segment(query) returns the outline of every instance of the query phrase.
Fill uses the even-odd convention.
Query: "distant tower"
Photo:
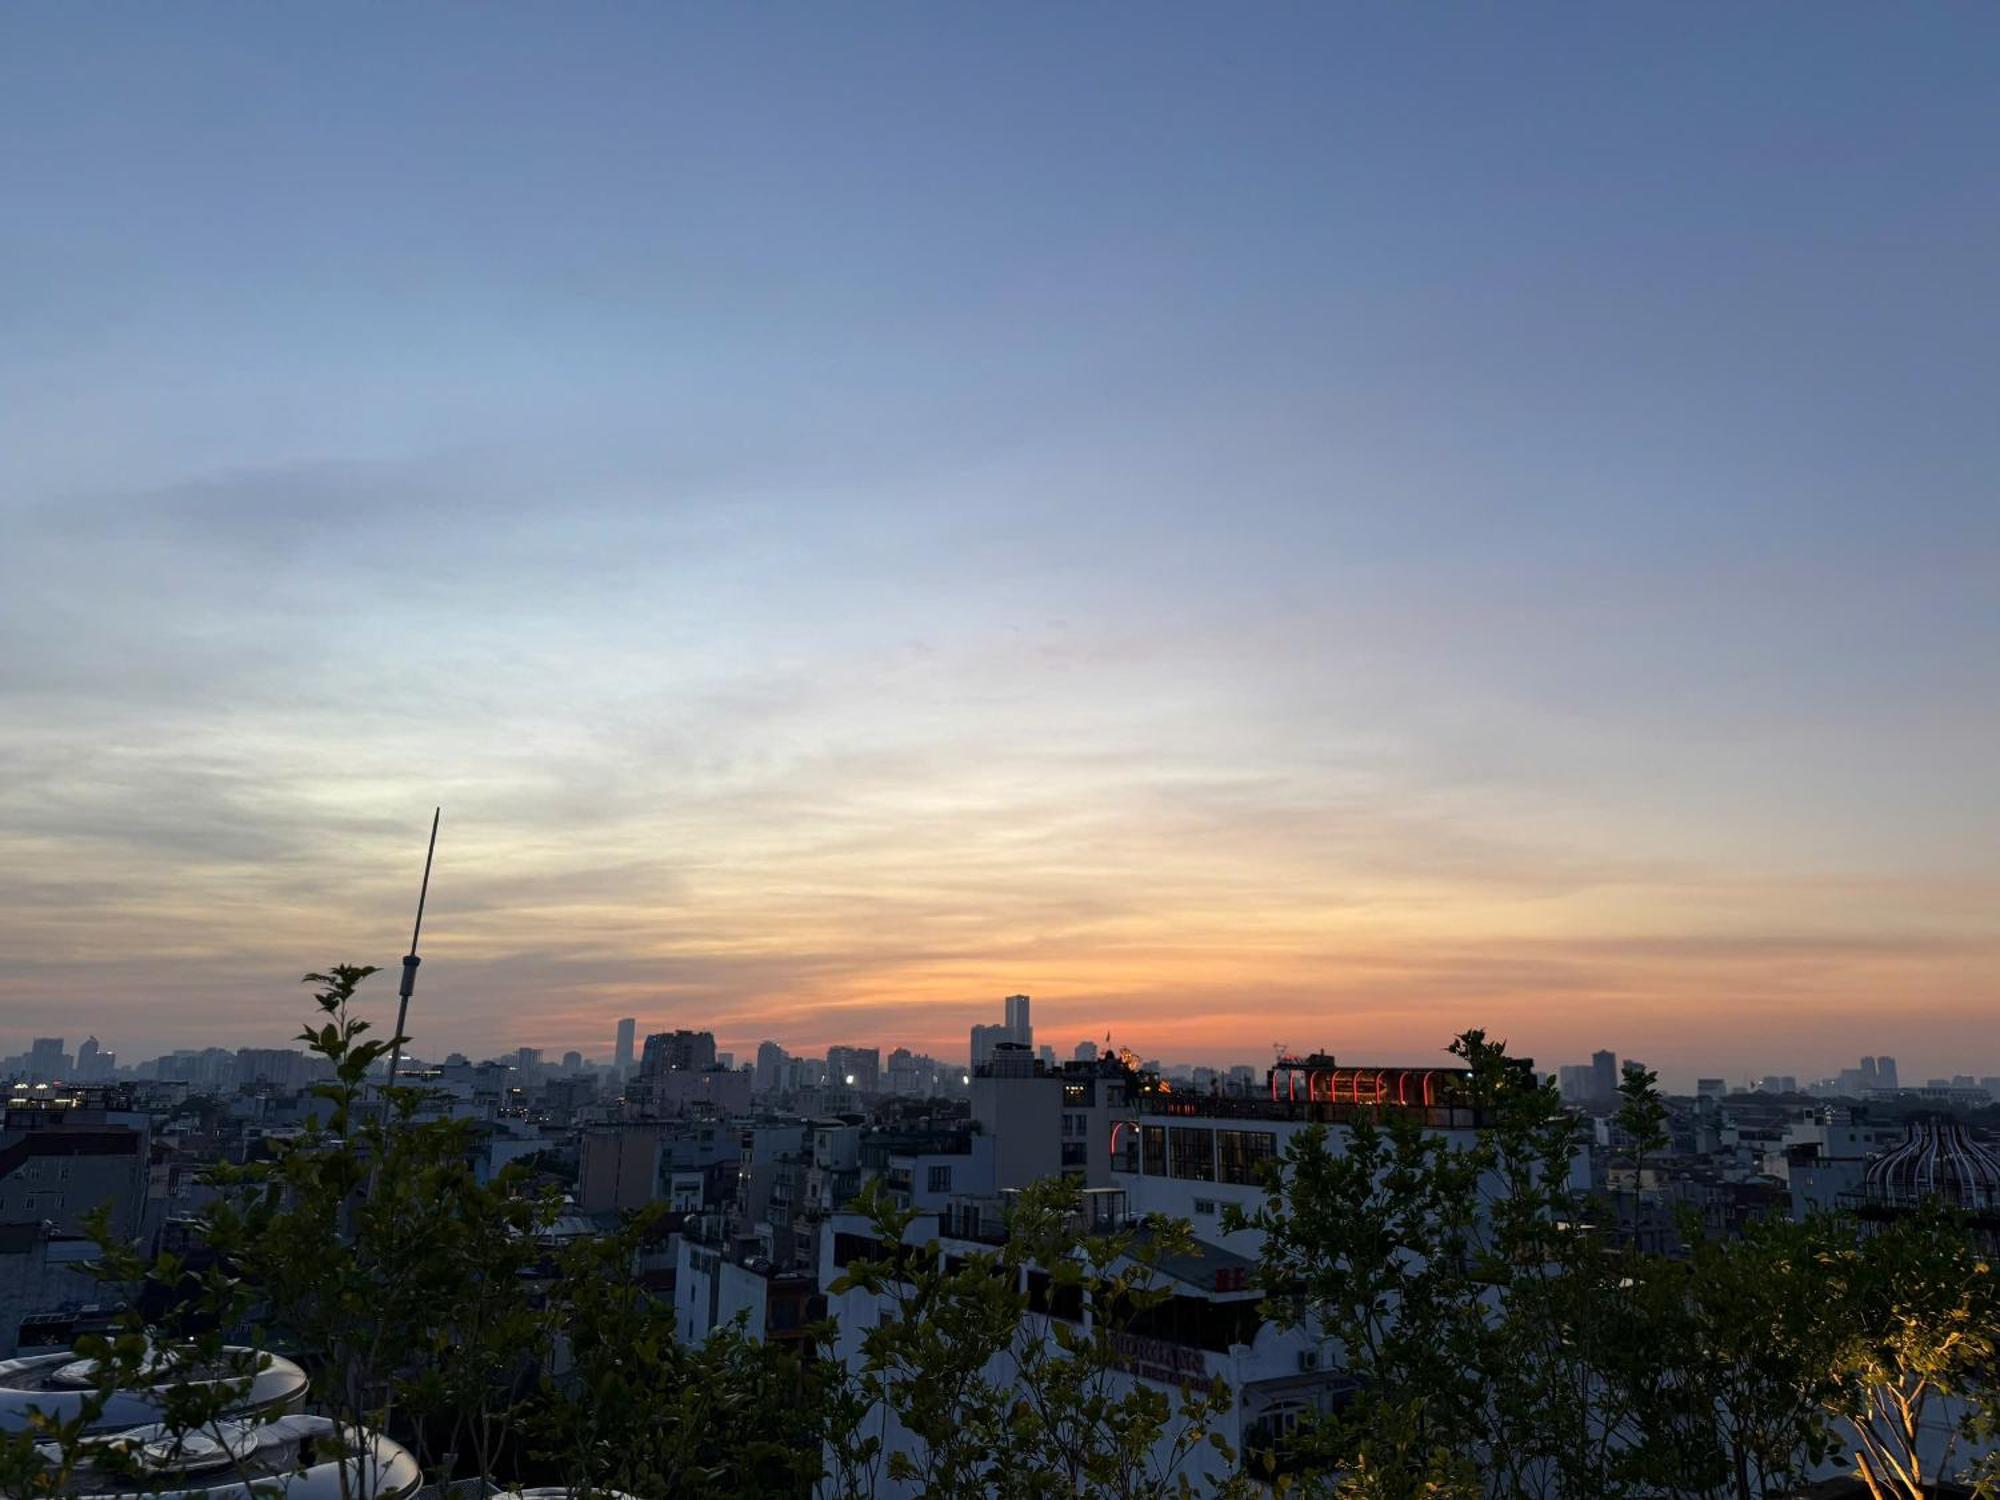
[[[77,1053],[75,1073],[79,1081],[86,1081],[95,1077],[99,1066],[100,1045],[94,1035],[87,1038],[80,1046]]]
[[[990,1062],[994,1047],[1000,1042],[1010,1042],[1014,1039],[1005,1025],[987,1025],[975,1024],[970,1031],[969,1055],[971,1067],[976,1070]]]
[[[1876,1059],[1877,1069],[1877,1086],[1884,1089],[1894,1090],[1899,1087],[1896,1058],[1890,1056],[1881,1056]]]
[[[1030,1013],[1031,1000],[1029,996],[1022,994],[1005,997],[1004,1026],[1014,1040],[1026,1047],[1033,1047],[1033,1032]]]
[[[629,1072],[633,1064],[636,1030],[636,1019],[627,1017],[617,1022],[615,1053],[615,1061],[619,1070]]]
[[[753,1077],[753,1091],[757,1093],[772,1093],[780,1087],[783,1066],[787,1059],[787,1053],[781,1045],[774,1041],[767,1040],[760,1043],[756,1053]]]
[[[1608,1103],[1616,1099],[1619,1079],[1616,1054],[1608,1049],[1592,1053],[1592,1093],[1597,1103]]]

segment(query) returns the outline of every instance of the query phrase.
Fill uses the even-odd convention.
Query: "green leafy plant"
[[[863,1332],[846,1413],[852,1427],[832,1434],[837,1489],[864,1495],[882,1473],[930,1500],[1101,1495],[1130,1500],[1248,1491],[1248,1481],[1232,1472],[1238,1457],[1216,1425],[1232,1396],[1221,1382],[1192,1382],[1170,1391],[1135,1377],[1119,1336],[1173,1294],[1158,1269],[1165,1256],[1195,1252],[1185,1223],[1092,1234],[1079,1221],[1079,1189],[1054,1178],[1022,1190],[1009,1211],[1002,1245],[948,1254],[937,1239],[911,1240],[918,1217],[871,1183],[854,1207],[868,1220],[881,1253],[852,1261],[830,1287],[834,1295],[865,1290],[883,1310],[879,1323]],[[885,1441],[892,1415],[909,1441],[892,1446]],[[1220,1467],[1220,1481],[1202,1477]]]

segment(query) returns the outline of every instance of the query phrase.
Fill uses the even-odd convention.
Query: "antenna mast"
[[[402,974],[399,990],[399,1009],[385,1085],[385,1089],[394,1085],[398,1069],[409,1003],[413,992],[417,968],[421,961],[417,951],[441,815],[441,807],[435,808],[409,952],[402,958]]]

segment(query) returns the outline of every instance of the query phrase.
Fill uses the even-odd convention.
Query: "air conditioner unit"
[[[1301,1372],[1312,1372],[1318,1369],[1320,1361],[1320,1352],[1315,1349],[1299,1350],[1298,1359],[1298,1367]]]

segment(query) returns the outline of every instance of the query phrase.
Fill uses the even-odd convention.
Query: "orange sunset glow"
[[[1726,44],[1621,15],[1556,48],[1497,12],[1434,31],[1417,15],[1175,13],[1172,25],[1051,9],[874,29],[821,14],[565,16],[501,8],[469,33],[414,11],[344,27],[280,8],[235,16],[225,46],[165,10],[82,38],[23,14],[0,52],[0,119],[20,158],[0,416],[0,1056],[90,1030],[128,1061],[187,1046],[284,1046],[298,1029],[304,971],[403,953],[433,805],[444,808],[412,1041],[417,1053],[609,1052],[615,1023],[711,1029],[724,1050],[904,1045],[951,1061],[1017,991],[1058,1053],[1108,1034],[1146,1060],[1264,1064],[1278,1042],[1371,1063],[1432,1063],[1455,1032],[1481,1026],[1548,1068],[1612,1047],[1687,1089],[1696,1075],[1812,1074],[1892,1051],[1908,1076],[1999,1071],[2000,506],[1992,500],[1999,237],[1977,53],[1874,15],[1779,40],[1753,15]],[[366,994],[386,1024],[394,976]]]

